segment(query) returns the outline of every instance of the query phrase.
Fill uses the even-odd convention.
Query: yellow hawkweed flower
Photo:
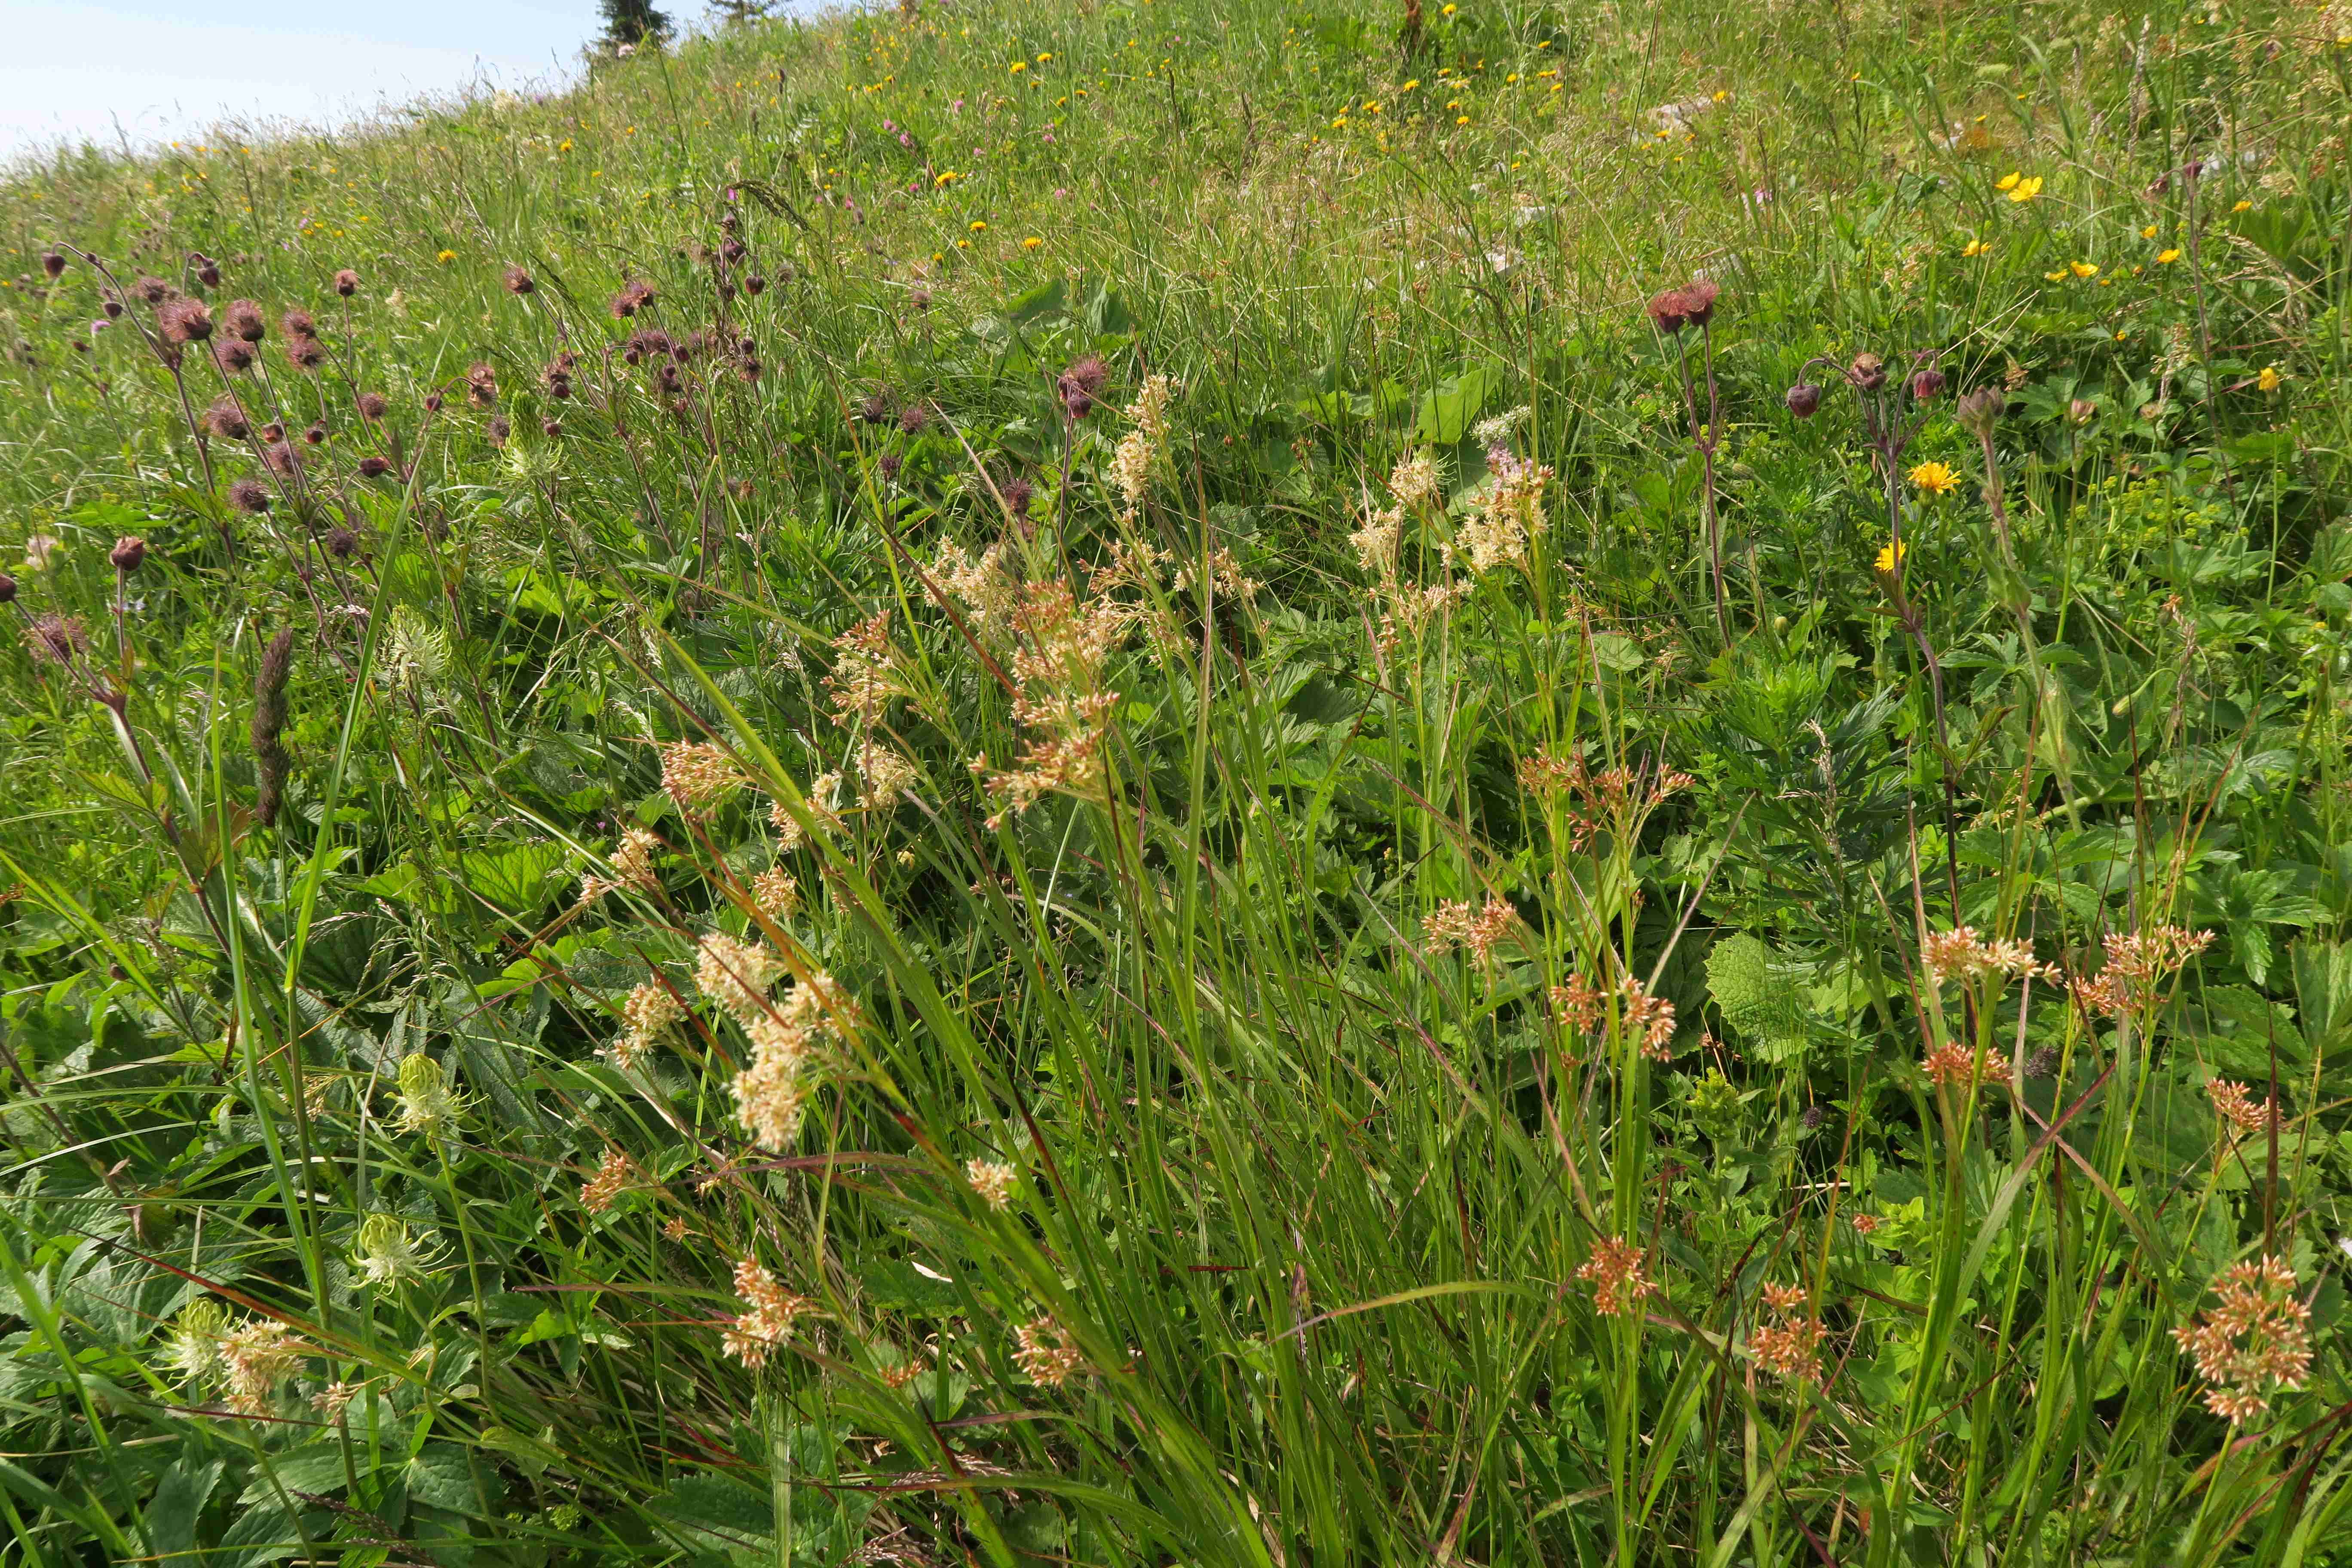
[[[1906,547],[1898,542],[1891,542],[1880,550],[1875,559],[1874,569],[1879,574],[1891,575],[1895,572],[1907,552]]]
[[[2030,202],[2039,196],[2044,183],[2041,176],[2032,176],[2020,181],[2008,190],[2008,199],[2013,203]]]
[[[436,261],[444,265],[453,262],[457,259],[457,254],[454,250],[444,248],[437,253]]]
[[[2156,259],[2159,264],[2168,265],[2177,261],[2182,253],[2179,248],[2167,248],[2158,253]]]
[[[1941,461],[1930,460],[1922,462],[1909,470],[1907,477],[1913,485],[1925,491],[1940,495],[1957,488],[1960,481],[1959,473]]]
[[[1024,238],[1022,242],[1023,248],[1033,250],[1041,247],[1043,242],[1040,237],[1032,236]]]
[[[1035,57],[1037,63],[1042,64],[1051,63],[1055,57],[1049,50],[1048,52],[1042,52]]]
[[[2235,204],[2231,209],[2233,214],[2250,210],[2253,204],[2249,200],[2242,199]]]
[[[985,231],[988,226],[984,220],[975,220],[969,225],[971,233],[978,234]]]
[[[2257,380],[2258,388],[2264,393],[2275,392],[2284,380],[2283,374],[2275,365],[2265,365],[2259,374]]]
[[[1009,68],[1010,73],[1016,74],[1024,72],[1029,68],[1026,61],[1016,61],[1012,63]]]
[[[1399,91],[1411,91],[1416,89],[1421,84],[1419,79],[1410,79],[1402,84]]]

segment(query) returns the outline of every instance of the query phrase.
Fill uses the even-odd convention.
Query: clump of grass
[[[5,1030],[7,1526],[23,1560],[924,1563],[2325,1563],[2352,1552],[2341,1484],[2346,872],[2343,51],[2307,11],[1971,17],[1821,18],[1292,8],[1160,5],[858,14],[644,51],[559,100],[481,100],[345,140],[218,138],[143,162],[65,157],[0,191],[39,267],[8,281],[9,608]]]

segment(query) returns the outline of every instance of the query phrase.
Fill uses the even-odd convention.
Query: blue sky
[[[518,89],[557,82],[573,68],[581,45],[598,31],[595,0],[0,0],[0,36],[10,43],[0,67],[0,156],[84,138],[112,145],[124,134],[134,145],[179,138],[225,116],[321,123],[479,81]],[[702,0],[671,0],[667,8],[681,25],[701,21]]]

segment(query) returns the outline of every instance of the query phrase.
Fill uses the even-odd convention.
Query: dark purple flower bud
[[[108,321],[119,319],[123,314],[124,307],[120,300],[110,298],[103,301],[101,309]]]
[[[898,453],[889,453],[883,456],[878,464],[879,472],[886,482],[895,481],[902,467],[902,459]]]
[[[67,264],[65,256],[54,250],[44,252],[40,258],[43,271],[49,279],[54,280],[61,277]]]
[[[327,440],[328,433],[324,424],[315,422],[306,429],[302,437],[306,443],[314,447],[321,445]]]
[[[0,605],[14,602],[16,596],[17,585],[15,579],[4,573],[0,573]]]
[[[344,268],[335,274],[332,280],[332,289],[339,297],[349,299],[355,295],[358,289],[359,279],[355,270]]]
[[[443,396],[437,390],[427,394],[424,400],[424,407],[428,414],[436,413],[443,407]]]
[[[549,439],[559,439],[563,432],[560,421],[551,417],[542,420],[541,426],[542,435]]]
[[[139,570],[147,554],[147,545],[143,538],[133,536],[121,536],[110,553],[110,561],[119,574],[126,576]]]
[[[356,533],[348,527],[339,526],[328,531],[323,542],[327,553],[338,560],[348,560],[357,552],[359,542]]]
[[[1817,385],[1802,381],[1789,387],[1784,395],[1784,405],[1791,415],[1801,419],[1810,419],[1820,406],[1822,389]]]
[[[754,273],[746,276],[742,281],[742,287],[745,293],[754,298],[762,294],[767,285],[767,279],[760,274]]]
[[[371,479],[379,478],[391,471],[393,464],[383,456],[371,455],[361,459],[356,469],[362,478]]]
[[[356,411],[364,418],[370,420],[382,420],[388,412],[388,402],[381,394],[372,392],[359,394],[355,401]]]
[[[1909,380],[1910,394],[1914,400],[1923,402],[1931,400],[1940,395],[1945,389],[1947,383],[1944,373],[1930,367],[1916,371]]]
[[[222,277],[217,260],[199,254],[194,258],[198,280],[206,288],[217,288],[221,284]]]

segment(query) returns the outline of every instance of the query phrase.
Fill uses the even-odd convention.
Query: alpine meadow
[[[908,0],[606,48],[563,90],[465,94],[331,131],[227,126],[152,152],[53,149],[0,176],[0,1568],[293,1563],[444,1568],[2352,1568],[2352,5],[1842,0]]]

